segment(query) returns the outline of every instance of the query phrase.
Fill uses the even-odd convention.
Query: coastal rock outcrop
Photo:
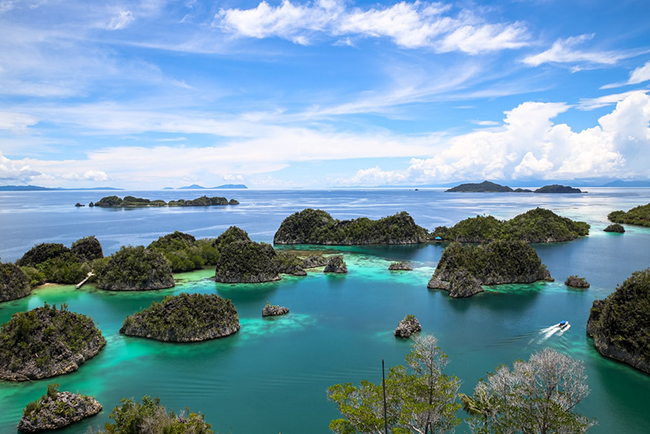
[[[0,379],[11,381],[25,381],[50,377],[76,371],[79,366],[94,356],[106,345],[106,341],[90,317],[68,311],[65,304],[59,309],[46,303],[44,307],[37,308],[27,312],[20,312],[13,315],[9,322],[5,323],[0,330]]]
[[[625,229],[624,228],[621,224],[617,223],[613,223],[609,225],[604,229],[605,232],[624,233],[625,233]]]
[[[281,278],[278,266],[275,260],[277,254],[271,245],[264,243],[259,243],[251,241],[240,240],[223,245],[220,249],[220,257],[216,264],[215,279],[217,282],[228,283],[259,283],[279,280]]]
[[[565,285],[570,287],[577,288],[585,289],[590,287],[590,285],[586,280],[585,278],[577,276],[578,275],[571,275],[567,279],[566,278]]]
[[[587,325],[587,334],[593,338],[595,347],[600,354],[627,364],[646,373],[650,374],[650,314],[650,268],[635,272],[612,293],[603,300],[595,300],[591,309]]]
[[[284,315],[289,313],[289,308],[283,306],[275,305],[271,305],[269,301],[265,307],[264,307],[262,311],[262,315],[263,317],[272,316],[279,316]]]
[[[135,247],[127,246],[110,256],[105,266],[97,272],[97,288],[114,291],[135,291],[154,290],[174,287],[175,284],[171,268],[161,253],[139,246]]]
[[[149,307],[126,318],[119,332],[127,335],[147,338],[167,342],[196,342],[229,336],[241,329],[237,312],[231,301],[220,297],[214,294],[192,294],[182,293],[177,296],[167,296],[160,303],[155,302]]]
[[[312,209],[306,209],[288,216],[283,222],[274,236],[274,244],[312,244],[335,245],[362,245],[385,244],[410,244],[425,243],[428,230],[417,225],[408,213],[402,212],[376,220],[362,218],[341,221],[333,218],[327,211]]]
[[[303,264],[302,262],[302,267],[306,269],[313,268],[322,267],[327,264],[327,258],[322,255],[309,255],[309,256],[302,258]]]
[[[413,333],[420,332],[422,328],[417,318],[413,315],[407,315],[404,319],[400,321],[397,327],[394,331],[394,336],[402,338],[409,338]]]
[[[409,263],[407,262],[402,261],[398,262],[392,262],[389,266],[389,270],[392,271],[411,271],[413,270],[413,266]]]
[[[433,275],[427,286],[431,288],[445,289],[451,292],[455,279],[458,286],[454,293],[457,297],[470,296],[465,294],[478,291],[478,287],[469,277],[475,278],[479,285],[496,285],[512,283],[530,283],[542,280],[547,281],[553,280],[534,249],[528,243],[521,241],[495,241],[484,245],[465,245],[457,243],[450,244],[444,251]],[[449,283],[448,289],[443,283]]]
[[[454,274],[450,281],[449,290],[449,296],[453,298],[463,298],[470,297],[476,294],[484,291],[479,280],[472,275],[466,270],[460,270]]]
[[[327,258],[327,262],[324,271],[326,273],[330,273],[343,274],[348,273],[347,266],[344,260],[342,255],[334,255]]]
[[[102,406],[97,400],[92,397],[73,393],[65,391],[60,393],[58,390],[58,384],[49,384],[47,393],[37,400],[29,403],[25,409],[22,417],[17,427],[20,432],[31,433],[62,428],[98,413],[102,410]]]
[[[29,279],[22,269],[13,263],[0,263],[0,302],[9,301],[25,297],[31,294],[31,288]]]

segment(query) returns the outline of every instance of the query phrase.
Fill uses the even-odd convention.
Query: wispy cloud
[[[286,39],[301,45],[311,44],[313,40],[324,36],[337,38],[344,37],[387,38],[400,47],[413,49],[426,47],[439,52],[457,51],[472,54],[518,48],[528,45],[529,34],[523,23],[486,23],[470,11],[465,10],[455,16],[451,14],[451,6],[438,3],[419,2],[402,2],[389,6],[366,9],[348,8],[345,2],[337,0],[323,0],[302,4],[285,0],[278,6],[274,7],[263,1],[254,9],[222,9],[216,16],[213,25],[238,37],[264,38],[275,37]]]
[[[523,59],[524,63],[533,67],[541,65],[545,63],[557,63],[562,64],[567,63],[574,64],[581,63],[605,65],[614,65],[621,59],[631,55],[613,51],[594,51],[580,50],[577,47],[593,39],[594,34],[583,34],[583,35],[557,40],[550,49],[538,54],[528,56]]]
[[[129,26],[135,19],[131,11],[127,10],[125,11],[120,11],[117,16],[113,17],[106,27],[106,29],[111,31],[123,29]]]
[[[633,95],[641,94],[645,95],[649,91],[643,90],[636,90],[622,93],[606,95],[601,97],[591,98],[581,98],[577,106],[578,109],[587,111],[596,109],[616,104]]]
[[[650,60],[642,66],[638,67],[630,72],[629,79],[624,82],[608,84],[601,87],[601,89],[608,89],[620,87],[630,85],[640,84],[650,80]]]

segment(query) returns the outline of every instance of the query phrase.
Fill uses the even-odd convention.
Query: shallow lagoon
[[[534,246],[558,282],[497,287],[469,299],[452,300],[443,292],[426,290],[426,284],[442,252],[442,245],[333,248],[345,255],[350,274],[332,277],[313,270],[307,277],[286,277],[278,282],[255,285],[225,285],[209,280],[212,270],[178,274],[176,289],[124,294],[101,291],[89,286],[77,291],[72,286],[51,286],[36,291],[31,297],[0,305],[0,322],[5,323],[13,313],[48,303],[67,303],[70,310],[92,316],[107,339],[108,347],[73,374],[22,384],[0,383],[0,432],[13,433],[25,404],[43,394],[49,382],[59,382],[62,389],[95,395],[104,406],[102,414],[61,432],[79,432],[107,421],[111,409],[124,397],[160,396],[164,405],[179,410],[185,407],[204,413],[216,431],[239,433],[327,433],[329,420],[337,416],[335,406],[326,400],[325,389],[335,383],[365,379],[378,380],[383,357],[388,367],[402,362],[410,344],[395,339],[391,332],[405,314],[416,314],[426,332],[434,333],[451,360],[446,371],[463,379],[462,392],[470,393],[478,379],[501,363],[509,363],[548,346],[585,361],[592,393],[578,408],[585,415],[598,418],[599,425],[589,432],[643,432],[650,423],[645,401],[650,392],[650,377],[598,355],[584,331],[592,300],[605,296],[634,271],[650,266],[650,229],[628,227],[625,235],[603,233],[608,212],[650,202],[649,189],[592,189],[588,195],[443,194],[441,190],[241,191],[208,192],[241,200],[237,207],[113,210],[72,207],[75,202],[89,203],[114,192],[65,192],[1,193],[0,213],[5,229],[0,245],[2,260],[14,260],[38,242],[62,242],[68,245],[80,237],[95,234],[108,254],[125,244],[145,244],[176,229],[201,237],[216,236],[232,224],[247,230],[255,240],[269,242],[284,216],[307,207],[321,207],[338,219],[365,216],[375,218],[405,210],[427,229],[485,212],[506,219],[539,205],[571,218],[588,221],[592,226],[590,237],[566,243]],[[171,344],[121,336],[118,331],[125,317],[166,295],[184,292],[215,293],[233,300],[243,325],[239,333],[228,338],[196,344]],[[205,192],[115,192],[151,198],[196,198]],[[266,302],[288,306],[292,312],[286,317],[262,320],[261,311]],[[588,290],[570,290],[561,283],[570,273],[584,276],[593,286]],[[570,320],[572,328],[563,335],[544,336],[542,329],[562,319]],[[391,260],[410,260],[416,268],[413,272],[388,272]]]

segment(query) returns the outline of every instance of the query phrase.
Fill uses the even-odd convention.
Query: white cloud
[[[524,63],[530,66],[538,66],[545,63],[582,63],[611,65],[615,64],[621,59],[627,57],[624,53],[608,51],[582,51],[574,47],[582,44],[586,41],[593,39],[594,34],[584,34],[579,36],[556,41],[551,48],[539,54],[528,56],[523,59]]]
[[[106,29],[111,31],[123,29],[129,26],[135,19],[131,11],[125,10],[127,11],[120,11],[118,15],[112,18],[106,27]]]
[[[34,170],[28,165],[22,164],[19,162],[15,162],[6,157],[0,151],[0,179],[4,184],[15,182],[22,183],[30,181],[34,177],[40,175],[40,172]]]
[[[8,0],[10,1],[1,1],[0,4],[0,13],[4,13],[9,11],[13,9],[15,5],[16,1],[12,1]]]
[[[624,86],[629,85],[639,84],[650,80],[650,60],[642,66],[638,67],[632,71],[630,73],[629,79],[625,82],[608,84],[601,87],[601,89],[607,89],[620,87]]]
[[[485,23],[469,11],[462,11],[458,16],[444,15],[451,11],[451,6],[436,3],[420,2],[402,2],[389,6],[366,9],[348,8],[342,0],[322,0],[304,4],[293,3],[289,0],[283,0],[279,6],[274,7],[263,1],[254,9],[222,9],[215,17],[214,26],[237,36],[260,38],[277,37],[289,40],[305,46],[314,38],[320,35],[335,37],[347,36],[347,39],[339,39],[335,44],[350,42],[349,36],[388,38],[401,47],[410,48],[428,47],[440,52],[460,51],[470,54],[517,48],[528,45],[528,32],[522,23],[504,24]]]
[[[8,130],[14,133],[23,133],[27,131],[27,127],[34,125],[39,121],[32,116],[19,113],[11,112],[6,112],[0,111],[0,130]]]
[[[577,108],[581,110],[591,110],[615,104],[623,100],[632,95],[639,94],[645,94],[649,91],[643,91],[637,90],[622,93],[607,95],[601,97],[593,98],[581,98],[577,107]]]

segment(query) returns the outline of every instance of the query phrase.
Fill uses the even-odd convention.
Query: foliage
[[[275,263],[279,273],[290,274],[304,274],[303,264],[304,262],[302,258],[291,252],[287,252],[279,251],[274,258]]]
[[[101,434],[141,434],[145,433],[152,434],[212,434],[211,425],[204,421],[204,416],[190,411],[187,416],[182,412],[177,416],[173,410],[168,410],[160,404],[160,398],[152,398],[144,395],[141,402],[136,402],[132,399],[121,399],[120,404],[114,408],[109,417],[116,422],[105,423],[104,430],[96,431]]]
[[[221,243],[220,249],[220,257],[216,265],[215,278],[218,282],[233,283],[256,283],[280,279],[278,266],[275,261],[276,253],[272,246],[268,244],[242,240],[232,242],[228,244]]]
[[[13,315],[10,320],[0,328],[0,377],[10,377],[15,374],[29,378],[43,378],[69,371],[69,365],[83,353],[85,359],[90,358],[106,344],[105,340],[91,318],[81,314],[70,312],[65,304],[58,309],[45,303],[44,307],[37,308],[27,312],[20,312]],[[35,362],[36,370],[31,367]]]
[[[182,293],[177,296],[167,296],[159,303],[153,302],[151,306],[126,318],[120,332],[129,335],[141,336],[163,341],[186,342],[210,339],[228,335],[235,332],[239,329],[239,321],[237,312],[231,301],[220,297],[214,294],[192,294]]]
[[[535,208],[506,221],[502,221],[490,216],[479,216],[463,220],[450,228],[444,226],[438,227],[431,233],[430,238],[439,237],[444,240],[468,243],[482,243],[497,240],[522,240],[531,243],[543,243],[569,241],[581,236],[588,235],[590,226],[584,222],[580,222],[556,215],[552,211],[541,208]]]
[[[512,371],[507,365],[500,365],[494,373],[489,373],[486,379],[478,382],[472,396],[460,394],[463,407],[469,415],[467,421],[473,433],[578,433],[587,431],[595,422],[573,411],[576,405],[582,401],[589,393],[584,370],[584,363],[547,348],[531,356],[529,361],[515,361]]]
[[[139,246],[135,247],[125,246],[111,256],[105,266],[98,273],[96,281],[98,288],[112,290],[145,290],[167,288],[175,286],[171,268],[161,253]]]
[[[13,263],[0,263],[0,302],[12,300],[24,297],[31,293],[30,279],[22,269]]]
[[[650,268],[635,272],[603,300],[596,300],[591,310],[587,327],[587,331],[594,339],[594,343],[598,351],[605,355],[625,362],[645,372],[650,373],[650,313]]]
[[[173,273],[201,269],[205,262],[201,256],[199,248],[195,248],[196,240],[194,236],[177,231],[173,233],[166,235],[151,243],[147,248],[162,254],[170,265]]]
[[[174,207],[199,206],[230,205],[236,205],[240,203],[232,198],[229,202],[225,197],[210,197],[204,196],[190,200],[181,199],[177,200],[173,200],[168,203],[161,199],[153,200],[131,196],[125,196],[123,200],[117,196],[114,195],[105,197],[94,203],[94,206],[103,207],[121,207],[125,208],[146,207],[163,207],[167,206]]]
[[[624,233],[625,231],[624,227],[621,224],[617,223],[612,223],[605,228],[604,231],[607,232]]]
[[[534,193],[582,193],[581,189],[571,187],[569,186],[565,186],[557,184],[553,184],[551,185],[547,185],[535,190]]]
[[[502,185],[488,181],[484,181],[481,183],[467,183],[456,186],[445,191],[446,192],[514,192],[510,187]]]
[[[228,227],[228,229],[218,236],[215,242],[217,249],[220,249],[227,245],[232,243],[236,241],[251,241],[247,233],[243,230],[235,226]]]
[[[274,237],[274,244],[317,244],[342,245],[393,244],[425,243],[427,233],[426,229],[416,225],[411,216],[405,211],[374,221],[364,217],[356,219],[340,221],[332,218],[330,214],[322,210],[307,209],[293,214],[284,220]]]
[[[100,243],[95,236],[91,236],[82,238],[74,242],[71,247],[71,252],[78,257],[81,261],[88,262],[104,257],[102,247]]]
[[[71,252],[66,252],[56,257],[50,259],[37,265],[36,268],[44,274],[47,282],[67,284],[73,284],[83,280],[91,269],[89,264],[81,261],[78,257]]]
[[[548,272],[534,249],[527,243],[523,241],[494,241],[484,245],[465,245],[458,243],[453,243],[448,246],[443,253],[434,273],[433,277],[445,281],[451,281],[455,274],[465,269],[483,285],[491,285],[507,283],[527,283],[550,278]]]
[[[390,369],[385,383],[386,389],[386,420],[383,415],[383,385],[363,380],[359,388],[349,383],[332,385],[328,390],[328,399],[336,403],[343,417],[331,421],[330,428],[333,432],[342,434],[365,433],[383,433],[385,420],[391,432],[397,434],[435,432],[439,433],[452,432],[460,422],[455,413],[460,409],[460,405],[456,400],[460,379],[441,373],[447,362],[447,356],[439,349],[435,336],[427,335],[415,337],[411,353],[406,356],[407,367],[399,365]]]
[[[23,255],[16,263],[18,266],[35,266],[48,260],[53,259],[65,253],[69,253],[70,249],[59,243],[43,243],[35,246]]]
[[[40,271],[33,267],[27,266],[23,266],[25,267],[20,267],[25,274],[31,288],[34,288],[38,286],[43,285],[46,281],[46,277],[44,273]]]
[[[650,202],[649,204],[638,206],[627,211],[614,211],[608,214],[608,219],[614,223],[635,225],[647,227],[650,227]]]

